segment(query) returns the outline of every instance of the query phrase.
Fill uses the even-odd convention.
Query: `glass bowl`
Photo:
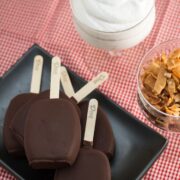
[[[97,48],[103,49],[107,51],[115,51],[127,49],[132,47],[140,43],[141,42],[148,36],[152,29],[155,21],[156,16],[155,9],[155,1],[153,5],[153,6],[147,14],[147,16],[140,22],[134,26],[125,30],[121,31],[113,32],[107,32],[99,31],[93,28],[82,23],[80,19],[78,19],[73,6],[72,0],[70,0],[70,3],[72,12],[73,20],[76,30],[82,39],[86,41],[88,43]]]
[[[167,54],[168,54],[175,49],[180,48],[180,39],[175,39],[173,40],[167,41],[162,43],[157,46],[153,47],[143,58],[139,66],[138,71],[138,77],[137,75],[138,83],[138,90],[137,97],[138,103],[140,107],[147,119],[151,122],[156,126],[164,130],[174,132],[180,133],[180,116],[177,116],[171,115],[161,111],[148,102],[148,101],[144,96],[142,92],[143,84],[141,80],[141,76],[144,70],[144,68],[145,66],[146,68],[153,58],[160,57],[163,51],[164,52]]]

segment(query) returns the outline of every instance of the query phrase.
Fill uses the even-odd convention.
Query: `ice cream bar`
[[[101,151],[106,154],[109,159],[111,159],[113,156],[114,155],[115,143],[113,132],[107,116],[100,106],[98,106],[97,116],[97,120],[96,125],[94,137],[94,149]],[[79,105],[81,112],[81,126],[82,138],[84,135],[85,131],[86,119],[88,108],[88,102],[86,101],[84,101],[79,104]]]
[[[12,132],[16,138],[18,142],[22,147],[24,150],[24,130],[26,122],[26,118],[30,108],[35,102],[44,99],[48,99],[49,97],[49,90],[47,90],[45,91],[40,93],[39,95],[35,96],[25,104],[16,112],[12,121],[10,125],[10,128]],[[62,91],[60,94],[60,98],[63,98],[68,99],[68,98]]]
[[[43,64],[43,57],[39,55],[38,55],[34,57],[33,70],[32,76],[31,87],[30,93],[19,94],[12,99],[7,109],[4,122],[3,134],[4,140],[4,144],[9,154],[15,155],[18,156],[24,155],[23,147],[22,147],[14,136],[10,128],[10,124],[11,124],[14,117],[17,111],[23,106],[34,98],[39,90],[40,86],[41,76]]]
[[[75,106],[76,109],[79,109],[78,103],[79,103],[87,96],[93,91],[106,81],[108,78],[108,73],[104,72],[99,73],[98,75],[91,80],[79,90],[75,93],[73,88],[67,71],[65,67],[61,67],[61,82],[64,90],[67,96],[70,97],[69,99],[71,103]]]
[[[32,104],[39,100],[44,99],[48,99],[49,97],[49,91],[47,91],[40,93],[41,94],[35,96],[19,109],[15,114],[10,125],[10,129],[11,129],[14,135],[20,144],[24,147],[24,129],[26,121],[26,117]],[[79,108],[76,104],[76,102],[71,99],[69,99],[75,106],[76,109],[79,115],[80,117],[81,115],[81,113]],[[62,91],[60,94],[60,98],[63,98],[68,99],[68,98]],[[61,74],[63,79],[65,77],[64,74]],[[71,90],[69,87],[69,91],[74,89],[71,88]],[[35,87],[35,86],[36,85],[32,86]],[[67,91],[66,94],[68,94]]]
[[[63,167],[72,165],[76,158],[79,151],[80,145],[81,134],[80,123],[80,119],[77,111],[73,103],[69,99],[59,98],[60,70],[60,59],[56,57],[52,58],[51,72],[50,95],[50,99],[45,99],[37,101],[33,103],[28,113],[25,127],[24,132],[24,141],[25,149],[28,160],[31,167],[37,169],[47,169]]]
[[[86,129],[84,137],[84,148],[81,149],[79,153],[78,157],[74,165],[68,168],[67,168],[56,170],[54,180],[105,180],[111,180],[111,171],[110,167],[109,162],[105,154],[100,151],[93,149],[92,150],[93,141],[95,126],[97,110],[97,106],[98,104],[96,100],[92,99],[89,104],[89,105],[86,124]]]
[[[97,118],[96,129],[94,137],[94,148],[103,152],[107,155],[109,159],[113,157],[115,145],[115,142],[112,129],[110,124],[108,118],[105,113],[99,105],[98,107]],[[61,81],[64,91],[67,96],[71,97],[75,94],[72,85],[69,75],[65,67],[62,66],[61,69]],[[84,135],[85,131],[86,119],[88,107],[89,102],[87,101],[82,101],[84,102],[80,102],[78,106],[80,107],[81,113],[81,126],[82,138]]]

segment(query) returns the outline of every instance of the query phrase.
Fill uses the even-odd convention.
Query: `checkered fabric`
[[[110,74],[110,80],[103,85],[100,90],[120,105],[133,114],[143,122],[157,131],[168,139],[169,143],[167,148],[143,178],[145,180],[180,180],[180,135],[165,132],[155,127],[145,119],[137,104],[136,97],[137,88],[136,87],[136,76],[138,65],[145,53],[153,46],[158,44],[163,41],[175,38],[180,37],[180,0],[156,0],[157,16],[155,25],[150,35],[141,43],[136,47],[123,51],[121,57],[112,57],[106,52],[92,47],[80,39],[73,25],[71,12],[69,2],[68,0],[37,0],[39,1],[31,0],[0,0],[0,75],[7,71],[11,65],[15,63],[18,58],[31,46],[35,43],[37,43],[54,55],[59,55],[62,59],[64,64],[66,65],[78,74],[87,80],[93,77],[97,72],[106,71]],[[15,179],[2,168],[0,168],[0,180],[12,180]]]

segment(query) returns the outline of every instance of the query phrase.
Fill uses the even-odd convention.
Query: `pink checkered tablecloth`
[[[156,4],[157,10],[157,18],[153,30],[146,40],[137,46],[131,49],[123,51],[121,57],[112,57],[106,52],[94,48],[84,42],[80,39],[73,26],[70,8],[68,0],[0,0],[0,76],[31,46],[35,43],[37,43],[54,55],[58,55],[63,59],[63,63],[81,76],[88,80],[99,71],[107,71],[110,75],[110,81],[106,83],[101,87],[101,91],[127,110],[151,127],[167,138],[169,142],[168,146],[161,156],[150,169],[144,177],[143,179],[158,180],[180,180],[180,135],[168,133],[160,130],[147,121],[141,112],[136,101],[136,76],[138,64],[145,53],[153,46],[158,44],[163,41],[175,38],[180,37],[180,0],[157,0]],[[0,180],[13,180],[14,178],[7,171],[0,167]]]

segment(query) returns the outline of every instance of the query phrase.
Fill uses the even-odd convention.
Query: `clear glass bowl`
[[[151,104],[148,101],[144,96],[141,90],[143,86],[141,79],[141,74],[143,73],[144,67],[148,66],[148,65],[151,61],[152,58],[156,57],[160,57],[162,52],[164,52],[167,54],[168,54],[177,48],[180,48],[180,39],[176,39],[168,41],[162,43],[157,46],[153,47],[143,58],[139,66],[138,71],[138,90],[137,97],[138,103],[143,112],[147,119],[153,123],[156,126],[164,130],[174,132],[180,133],[180,116],[178,116],[170,115],[166,113],[161,111],[156,108]]]
[[[152,8],[151,8],[150,12],[148,12],[146,17],[140,22],[134,26],[128,29],[122,31],[114,32],[107,32],[99,31],[93,28],[82,23],[80,19],[77,18],[73,5],[72,0],[70,0],[70,4],[71,6],[74,24],[78,33],[83,40],[84,40],[93,46],[97,48],[103,49],[109,51],[115,51],[122,50],[133,47],[141,42],[148,36],[152,29],[155,21],[156,16],[155,9],[155,3],[154,3]]]

